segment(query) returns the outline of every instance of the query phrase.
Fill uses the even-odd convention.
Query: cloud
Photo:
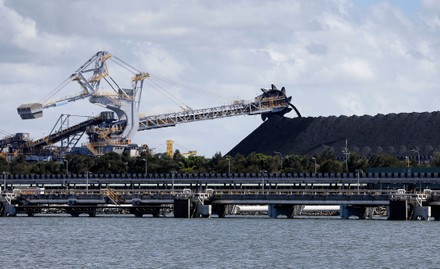
[[[439,1],[433,0],[423,0],[421,1],[424,8],[433,10],[434,11],[439,11],[440,13],[440,5]]]
[[[97,114],[101,110],[85,100],[57,108],[47,110],[44,118],[36,122],[20,120],[15,113],[16,107],[24,102],[38,101],[67,77],[96,51],[107,50],[138,69],[153,75],[236,99],[252,99],[272,83],[285,88],[304,116],[367,114],[438,110],[437,90],[440,84],[439,68],[440,40],[440,7],[437,1],[422,0],[410,5],[396,1],[373,1],[365,2],[344,0],[302,1],[200,1],[196,0],[156,2],[132,1],[128,4],[122,1],[110,0],[86,1],[48,0],[44,1],[26,0],[19,1],[5,0],[0,2],[0,29],[2,36],[0,43],[0,95],[4,103],[1,109],[2,129],[12,132],[27,131],[35,138],[49,131],[59,114],[80,111],[84,114]],[[139,133],[134,142],[147,144],[160,149],[167,137],[176,139],[178,143],[208,156],[218,151],[225,153],[261,123],[259,117],[239,117],[226,119],[188,124],[173,128]],[[177,101],[146,84],[141,105],[142,113],[154,114],[181,110],[177,104],[182,102],[194,108],[210,107],[225,104],[231,100],[201,94],[197,91],[165,84],[161,84]],[[121,84],[129,82],[129,76],[118,71],[115,77]],[[75,83],[68,90],[74,92],[80,90]]]
[[[327,55],[327,47],[325,45],[321,44],[318,44],[312,43],[308,45],[307,44],[306,48],[310,54],[316,55],[320,56]]]

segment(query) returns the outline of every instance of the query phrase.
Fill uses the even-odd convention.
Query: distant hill
[[[429,156],[440,149],[440,112],[426,112],[422,113],[379,114],[375,116],[341,116],[294,118],[293,119],[275,116],[267,120],[231,150],[228,154],[235,156],[238,153],[245,155],[254,152],[272,155],[276,150],[284,155],[290,154],[305,155],[310,155],[321,152],[327,149],[332,150],[337,156],[341,156],[347,139],[349,152],[356,152],[366,156],[376,154],[388,154],[398,156],[412,156],[416,154],[413,150],[419,151],[422,156]]]

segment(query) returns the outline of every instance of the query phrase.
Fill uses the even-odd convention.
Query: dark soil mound
[[[440,112],[422,113],[379,114],[375,116],[341,116],[297,118],[292,119],[276,116],[270,118],[262,124],[229,152],[230,156],[239,153],[245,155],[255,152],[272,155],[275,150],[284,154],[310,155],[331,149],[337,156],[341,156],[347,140],[349,152],[357,152],[362,155],[387,154],[398,156],[413,155],[418,151],[423,156],[429,156],[440,149]]]

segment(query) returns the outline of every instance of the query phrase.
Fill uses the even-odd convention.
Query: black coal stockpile
[[[366,156],[377,154],[388,154],[398,156],[412,156],[418,152],[424,156],[429,156],[440,150],[440,112],[422,113],[379,114],[375,116],[341,116],[296,118],[292,119],[278,116],[271,117],[261,125],[228,153],[233,156],[238,153],[245,155],[255,152],[271,155],[276,151],[283,154],[312,155],[327,150],[331,150],[338,156],[343,156],[342,151],[348,142],[348,150]]]

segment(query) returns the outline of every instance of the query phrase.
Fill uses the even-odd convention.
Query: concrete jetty
[[[440,220],[440,178],[438,173],[408,171],[404,173],[368,173],[362,174],[314,173],[206,174],[97,174],[42,175],[5,175],[0,184],[2,192],[0,198],[0,216],[14,216],[23,214],[31,216],[49,211],[63,212],[75,216],[85,215],[94,216],[103,212],[121,212],[139,217],[150,215],[156,217],[173,215],[180,218],[209,217],[214,216],[225,217],[237,211],[236,205],[267,207],[266,213],[270,218],[284,217],[293,218],[302,214],[305,206],[338,206],[341,219],[358,218],[372,218],[376,213],[378,208],[387,210],[388,220]]]

